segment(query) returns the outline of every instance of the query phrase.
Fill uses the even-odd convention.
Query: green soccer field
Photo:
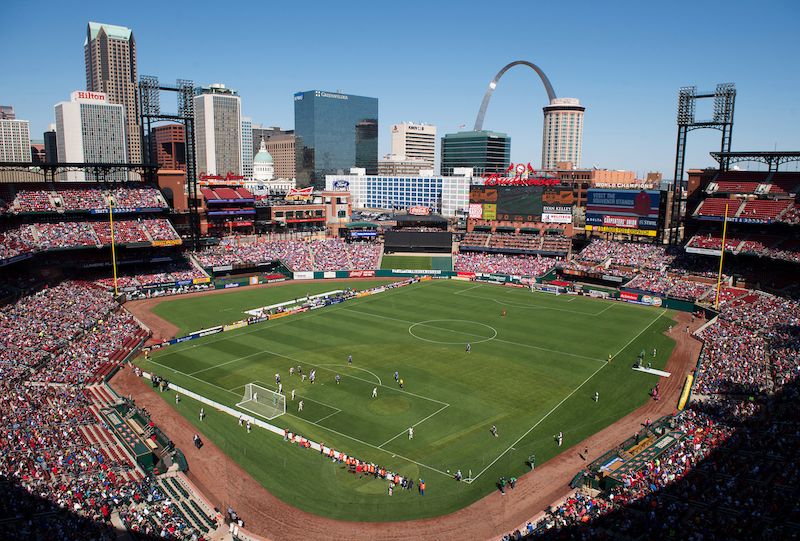
[[[386,521],[436,516],[459,509],[494,490],[499,476],[520,475],[529,470],[525,462],[532,453],[539,465],[645,403],[657,377],[630,370],[641,349],[655,368],[663,368],[674,344],[663,332],[673,321],[668,310],[574,296],[558,296],[486,284],[441,280],[424,282],[308,312],[171,346],[139,365],[207,397],[232,407],[241,400],[246,382],[276,389],[274,373],[280,373],[285,393],[296,392],[295,401],[287,400],[287,412],[271,423],[416,479],[425,479],[427,494],[399,490],[389,499],[386,481],[360,479],[312,451],[302,450],[261,429],[247,435],[232,416],[210,409],[204,423],[197,420],[198,404],[186,398],[177,408],[208,437],[217,443],[274,494],[289,503],[316,514],[347,520]],[[225,294],[204,309],[224,319],[229,315]],[[316,368],[317,383],[289,375],[289,367],[299,365],[305,374]],[[458,468],[471,482],[457,482],[450,477]],[[553,438],[560,430],[565,435],[562,449]],[[395,370],[405,382],[403,390],[394,381]],[[174,407],[174,393],[162,395]],[[497,426],[498,438],[491,435],[490,426]],[[414,439],[408,439],[408,427],[414,427]],[[347,355],[353,355],[353,367],[347,365]],[[287,288],[285,300],[295,297]],[[302,398],[305,410],[297,411]]]
[[[384,255],[381,262],[381,268],[384,269],[441,270],[452,271],[452,257],[448,256],[415,256],[393,255]]]

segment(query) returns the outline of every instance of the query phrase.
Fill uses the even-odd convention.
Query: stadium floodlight
[[[262,386],[252,383],[245,384],[243,399],[236,406],[251,413],[270,420],[286,413],[286,400],[284,395]]]

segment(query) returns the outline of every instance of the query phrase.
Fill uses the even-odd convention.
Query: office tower
[[[4,118],[0,119],[0,161],[17,162],[31,162],[31,144],[29,126],[29,121],[18,119],[13,115],[13,108],[10,115],[13,118]]]
[[[453,168],[472,168],[474,176],[482,176],[494,173],[503,173],[510,164],[510,152],[511,138],[506,134],[482,130],[480,131],[469,131],[447,134],[442,138],[441,169],[442,175],[453,175]]]
[[[84,46],[86,77],[86,90],[93,92],[105,93],[108,104],[120,104],[124,106],[126,120],[127,156],[131,163],[142,163],[142,147],[139,117],[137,86],[137,68],[136,45],[131,29],[120,26],[93,22],[89,22]]]
[[[435,126],[427,124],[406,123],[392,125],[391,130],[392,142],[391,149],[391,154],[400,157],[404,156],[410,159],[417,159],[424,160],[428,165],[422,169],[434,169],[435,165],[435,147],[437,130]]]
[[[185,128],[183,124],[172,123],[161,125],[153,128],[150,135],[151,139],[150,143],[153,147],[154,151],[152,155],[156,157],[156,161],[160,169],[181,170],[186,171]]]
[[[252,119],[244,116],[241,121],[241,151],[242,155],[241,160],[242,166],[242,170],[241,174],[246,178],[251,178],[253,175],[253,151],[254,143],[253,136]]]
[[[242,175],[242,133],[241,102],[237,92],[228,88],[223,84],[214,84],[199,90],[194,99],[194,119],[197,172],[215,175],[225,175],[229,173],[236,175]]]
[[[311,185],[324,190],[325,175],[348,171],[354,167],[364,168],[368,174],[376,174],[378,158],[378,99],[374,98],[315,90],[295,93],[295,129],[297,158],[296,171],[299,186]]]
[[[43,135],[45,148],[45,158],[47,163],[56,163],[58,160],[56,130],[55,124],[50,124],[47,131],[45,131]]]

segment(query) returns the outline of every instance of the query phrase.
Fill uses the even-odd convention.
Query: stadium
[[[679,93],[675,181],[654,173],[639,181],[631,171],[582,170],[555,158],[567,141],[579,163],[584,108],[576,98],[558,98],[543,71],[528,61],[507,64],[489,85],[473,131],[448,135],[449,173],[438,176],[418,159],[377,160],[377,99],[321,90],[294,93],[298,132],[256,125],[242,117],[238,92],[219,83],[202,88],[182,78],[173,85],[131,72],[126,89],[133,119],[110,91],[81,90],[57,106],[56,147],[69,147],[78,134],[105,152],[143,151],[142,162],[82,160],[0,161],[0,536],[7,539],[172,539],[192,541],[314,539],[380,540],[425,539],[796,539],[800,537],[798,445],[800,431],[800,173],[786,168],[800,152],[731,151],[735,85],[722,83],[711,93],[684,86]],[[539,172],[528,163],[510,163],[510,138],[483,128],[484,114],[501,75],[518,64],[535,70],[548,92],[542,152],[558,165]],[[87,79],[105,48],[95,40],[114,39],[114,70],[135,52],[130,28],[89,23],[86,43]],[[714,168],[684,170],[688,132],[701,128],[723,133]],[[695,121],[694,100],[714,98],[712,119]],[[160,92],[178,93],[178,114],[161,111]],[[421,140],[435,141],[435,126],[409,123]],[[321,135],[304,141],[299,131],[311,126]],[[78,126],[65,138],[64,118]],[[276,168],[295,172],[275,179]],[[360,165],[344,175],[342,163]]]
[[[797,211],[800,174],[692,169],[682,245],[669,247],[651,240],[668,237],[668,191],[589,189],[579,227],[570,185],[473,186],[468,219],[463,226],[431,215],[398,214],[383,222],[327,223],[330,201],[346,202],[346,194],[313,193],[257,198],[233,180],[202,188],[205,209],[222,197],[268,214],[289,207],[309,221],[302,230],[220,235],[213,242],[191,248],[157,182],[3,184],[2,276],[3,481],[6,491],[4,537],[113,538],[114,526],[135,537],[212,538],[235,530],[235,538],[459,538],[469,524],[469,538],[614,537],[642,538],[648,531],[675,538],[686,525],[710,535],[792,537],[798,534],[796,486],[797,376],[800,368]],[[602,234],[628,227],[629,235]],[[544,213],[565,218],[544,222]]]

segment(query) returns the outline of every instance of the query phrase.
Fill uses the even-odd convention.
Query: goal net
[[[285,396],[265,387],[255,384],[249,383],[245,385],[244,395],[241,401],[236,404],[240,408],[270,420],[286,413],[286,403]]]

